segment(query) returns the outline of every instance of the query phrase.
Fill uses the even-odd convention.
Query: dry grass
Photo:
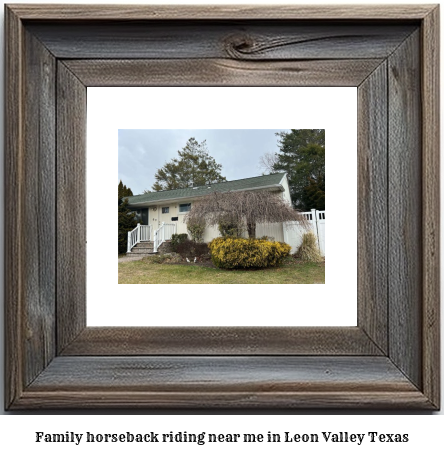
[[[303,234],[302,243],[297,252],[295,257],[302,261],[306,261],[315,263],[319,263],[324,262],[320,252],[318,245],[317,238],[313,232],[308,232]]]

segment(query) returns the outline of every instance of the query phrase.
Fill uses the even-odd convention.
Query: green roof
[[[187,188],[155,192],[128,197],[129,205],[145,203],[151,204],[159,201],[179,199],[199,197],[214,192],[218,192],[239,191],[257,189],[278,186],[285,174],[286,173],[278,173],[267,175],[230,181],[205,185],[192,188]]]

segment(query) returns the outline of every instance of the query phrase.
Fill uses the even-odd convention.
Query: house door
[[[149,223],[148,213],[149,209],[147,208],[142,208],[141,211],[141,224],[144,225],[148,225]]]

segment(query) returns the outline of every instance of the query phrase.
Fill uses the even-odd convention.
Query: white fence
[[[301,213],[306,219],[309,222],[311,231],[316,235],[320,251],[322,256],[325,256],[325,211],[312,210],[309,212],[305,212]],[[296,252],[302,241],[302,236],[306,230],[297,223],[289,223],[284,223],[284,241],[292,246],[292,253]]]
[[[321,252],[322,256],[325,256],[325,211],[315,211],[315,213],[316,219],[315,217],[317,231],[316,232],[317,234],[319,247]]]

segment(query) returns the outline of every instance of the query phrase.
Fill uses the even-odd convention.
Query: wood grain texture
[[[140,357],[136,356],[127,358],[110,356],[102,357],[57,357],[47,370],[40,375],[33,385],[32,390],[40,390],[56,387],[60,390],[73,391],[82,388],[89,390],[96,388],[115,390],[126,387],[136,390],[175,392],[207,391],[224,390],[230,385],[230,392],[255,390],[260,391],[293,391],[305,385],[305,390],[340,390],[347,384],[353,384],[356,391],[415,391],[411,384],[386,357],[294,357],[290,356],[282,357],[241,356],[233,357],[192,356],[182,357],[170,356]]]
[[[440,220],[439,210],[440,204],[439,184],[440,156],[440,142],[438,125],[440,121],[439,109],[440,99],[439,53],[440,49],[439,32],[439,5],[423,20],[422,31],[422,54],[424,58],[422,69],[422,107],[423,111],[422,124],[423,133],[422,140],[422,174],[423,222],[422,226],[423,234],[423,283],[427,285],[423,289],[423,319],[422,324],[424,353],[423,354],[423,389],[432,402],[439,407],[440,401],[440,334],[439,330],[440,314]]]
[[[57,226],[57,345],[58,353],[75,338],[86,325],[86,176],[86,87],[59,61],[57,72]]]
[[[87,327],[60,355],[94,356],[117,355],[121,356],[148,355],[339,355],[382,355],[381,351],[361,329],[356,327],[305,328],[289,327],[247,327],[214,327],[210,328],[172,327],[143,327],[139,328],[125,327]]]
[[[23,282],[24,344],[25,369],[24,384],[30,384],[55,355],[55,269],[55,172],[56,126],[55,59],[34,37],[25,31],[24,56],[24,70],[27,75],[24,81],[24,152],[23,181],[27,183],[23,193],[21,212],[23,217],[21,221],[23,258],[23,276],[27,280]]]
[[[152,5],[148,6],[138,5],[87,5],[38,5],[12,4],[7,6],[23,20],[61,20],[65,21],[80,20],[186,20],[220,20],[269,19],[328,20],[373,20],[377,19],[386,20],[422,20],[436,5],[374,5],[284,5],[272,6],[238,5],[208,5],[204,6],[176,5]]]
[[[420,35],[418,30],[388,59],[389,135],[389,178],[388,212],[389,222],[389,272],[389,356],[405,375],[420,388],[422,383],[422,317],[421,313],[423,286],[428,286],[422,282],[422,238],[422,210],[421,107]]]
[[[163,22],[111,23],[42,23],[29,24],[28,28],[57,58],[98,59],[174,59],[227,58],[235,60],[332,59],[387,58],[418,26],[412,24],[386,25],[382,22],[377,26],[369,24],[307,24],[303,22],[277,22],[269,21],[241,22],[237,21],[217,22],[201,21],[189,22],[161,21]]]
[[[387,65],[385,60],[365,81],[358,89],[358,240],[358,326],[363,329],[378,346],[384,354],[388,353],[387,329],[388,320],[387,279],[389,275],[388,266],[388,215],[387,204],[388,200],[387,149],[388,133],[387,122],[388,118],[387,107]]]
[[[6,9],[5,14],[5,120],[5,211],[8,215],[5,219],[5,344],[5,408],[9,407],[21,394],[23,390],[23,334],[22,330],[23,316],[23,295],[22,290],[23,270],[22,230],[22,214],[23,180],[22,175],[23,153],[23,118],[22,114],[23,90],[21,64],[23,28],[17,17]]]
[[[7,119],[6,150],[7,213],[6,234],[7,271],[6,310],[6,408],[151,407],[276,407],[439,408],[439,399],[438,222],[438,123],[437,10],[434,6],[352,7],[235,7],[132,7],[16,5],[6,8]],[[85,164],[86,82],[130,85],[145,81],[163,81],[174,68],[183,75],[174,79],[177,86],[186,85],[198,68],[200,74],[196,81],[238,85],[306,83],[313,86],[335,78],[345,84],[360,80],[359,103],[368,115],[360,117],[360,191],[365,193],[359,209],[373,226],[359,230],[365,241],[364,255],[359,262],[366,292],[360,292],[359,328],[267,328],[268,334],[257,328],[148,328],[85,328]],[[43,238],[34,245],[24,238],[31,223],[42,237],[53,228],[33,206],[32,191],[39,207],[55,194],[55,203],[42,210],[52,212],[57,234],[55,275],[40,269],[51,268],[51,243]],[[388,199],[384,207],[384,128],[384,89],[387,97],[387,121]],[[119,24],[131,20],[127,40],[130,54],[112,62],[104,61],[124,50]],[[51,152],[51,115],[54,99],[51,93],[56,93],[57,148]],[[50,82],[54,69],[51,53],[58,49],[68,60],[58,62],[56,82]],[[384,331],[384,273],[386,267],[388,284],[388,326]],[[377,256],[386,249],[384,213],[388,212],[388,266]],[[53,319],[57,318],[57,352],[50,364],[52,339]],[[57,309],[52,308],[50,276],[56,283]],[[127,60],[135,55],[149,55],[159,62]],[[71,32],[82,21],[78,49]],[[205,57],[176,62],[165,60],[185,56]],[[56,160],[56,181],[51,179],[51,160]],[[91,62],[78,61],[78,56],[98,56]],[[28,246],[34,270],[26,266]],[[61,26],[62,38],[56,39],[52,31]],[[140,36],[147,37],[143,47],[135,43]],[[47,35],[47,42],[35,34],[38,29]],[[410,32],[422,19],[421,32]],[[328,18],[328,24],[309,21]],[[384,87],[384,67],[388,84]],[[23,34],[21,19],[26,20]]]
[[[201,408],[216,407],[242,408],[249,407],[335,407],[339,408],[358,407],[415,407],[430,408],[427,400],[386,357],[236,357],[174,357],[58,357],[27,391],[16,407],[38,407],[43,403],[52,407],[65,407],[73,405],[77,407],[142,407],[147,406],[184,408],[197,407]]]
[[[310,392],[304,391],[271,393],[266,391],[240,392],[196,392],[192,393],[182,392],[172,393],[135,391],[118,392],[110,391],[80,391],[58,392],[55,388],[51,391],[43,390],[28,390],[14,406],[14,410],[47,408],[52,409],[144,409],[148,408],[161,409],[199,409],[203,410],[224,409],[231,411],[238,409],[251,412],[252,408],[256,413],[267,413],[272,409],[278,409],[288,413],[288,409],[351,409],[368,410],[372,409],[385,410],[389,409],[400,410],[433,410],[433,408],[421,392],[415,391],[399,391],[355,392],[350,385],[344,385],[344,389],[340,391],[330,391]]]
[[[177,60],[65,60],[64,62],[86,86],[178,86],[312,86],[357,86],[381,63],[382,59],[372,59],[301,61],[237,61],[225,59],[179,59]]]

